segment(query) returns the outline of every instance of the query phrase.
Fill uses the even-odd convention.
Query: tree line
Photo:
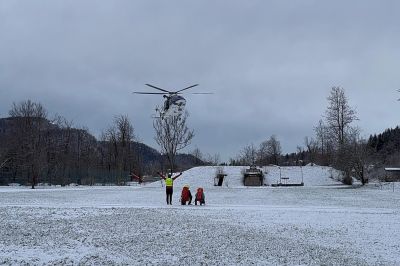
[[[384,165],[398,165],[400,158],[400,127],[397,126],[396,128],[386,129],[383,133],[371,135],[368,140],[367,145],[369,150],[369,154],[372,158],[372,161],[376,163],[374,165],[378,167]]]
[[[161,167],[162,161],[158,160],[143,162],[143,145],[137,142],[133,126],[126,115],[120,115],[116,116],[109,127],[103,131],[99,140],[89,133],[87,128],[74,128],[72,122],[59,115],[49,118],[48,112],[41,104],[29,100],[18,103],[14,103],[9,111],[9,117],[1,119],[0,126],[0,184],[14,183],[31,184],[33,189],[38,182],[64,185],[72,183],[83,184],[107,183],[122,184],[130,180],[129,176],[130,172],[140,176],[154,172]]]

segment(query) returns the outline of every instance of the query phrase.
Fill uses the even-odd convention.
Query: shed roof
[[[400,173],[400,168],[385,168],[385,171],[392,172],[398,172],[399,171]]]

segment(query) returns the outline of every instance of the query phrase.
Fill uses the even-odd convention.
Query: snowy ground
[[[30,190],[22,187],[0,187],[0,264],[101,265],[118,264],[196,265],[400,265],[400,187],[395,187],[394,193],[391,186],[370,186],[356,189],[340,185],[329,177],[330,169],[315,167],[307,169],[302,169],[305,187],[279,188],[266,187],[258,188],[243,188],[239,181],[241,168],[225,168],[228,175],[228,186],[214,187],[212,178],[215,168],[195,168],[185,172],[181,178],[177,179],[172,207],[164,204],[164,189],[159,182],[141,187],[80,187]],[[197,186],[205,187],[207,206],[182,206],[178,204],[180,188],[184,184],[190,184],[193,192]],[[286,169],[286,174],[294,179],[299,168]],[[267,178],[272,179],[278,175],[269,171]]]

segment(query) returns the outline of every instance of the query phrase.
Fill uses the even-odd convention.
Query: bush
[[[348,185],[352,185],[353,183],[353,178],[351,176],[347,175],[343,178],[343,181],[342,179],[343,184]]]

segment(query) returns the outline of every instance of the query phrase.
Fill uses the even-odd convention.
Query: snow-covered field
[[[202,167],[188,170],[176,182],[172,207],[165,204],[165,188],[158,182],[140,187],[83,187],[40,189],[33,190],[23,187],[0,187],[0,264],[69,265],[127,265],[295,265],[400,265],[400,188],[396,187],[394,193],[391,186],[380,187],[373,185],[356,189],[341,185],[330,178],[334,170],[321,167],[282,168],[280,172],[276,167],[267,168],[267,183],[275,183],[280,174],[288,177],[296,183],[303,171],[304,187],[278,187],[246,188],[241,185],[240,167],[226,167],[228,186],[214,187],[212,178],[216,168]],[[182,206],[178,203],[181,186],[189,184],[193,193],[198,186],[205,187],[206,206]]]

